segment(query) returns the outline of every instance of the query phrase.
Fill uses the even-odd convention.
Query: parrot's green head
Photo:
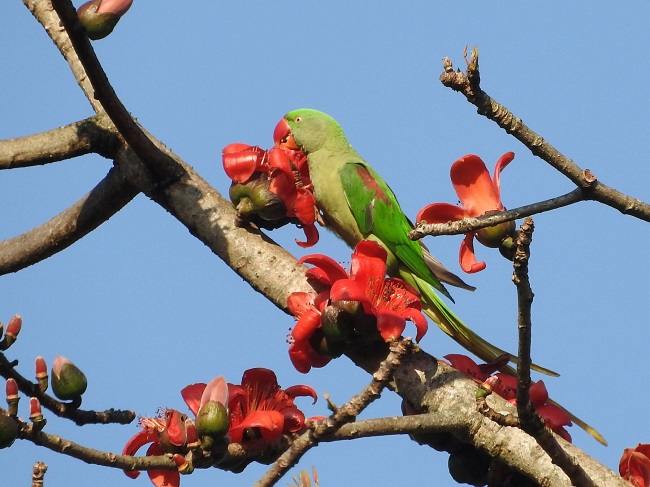
[[[312,109],[303,108],[288,112],[276,126],[274,133],[274,139],[276,146],[284,147],[290,149],[300,149],[309,154],[340,140],[345,140],[342,129],[336,120],[325,113]]]

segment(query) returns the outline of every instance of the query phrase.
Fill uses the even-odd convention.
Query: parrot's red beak
[[[276,147],[293,150],[297,150],[300,148],[295,141],[293,136],[289,125],[286,120],[282,118],[275,127],[273,137]]]

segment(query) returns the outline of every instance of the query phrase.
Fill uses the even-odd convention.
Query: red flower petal
[[[180,475],[178,470],[148,470],[147,473],[152,483],[157,487],[179,487],[180,483]],[[154,442],[147,451],[147,456],[154,456],[161,455],[164,453],[158,444]]]
[[[303,188],[299,188],[295,197],[293,206],[290,210],[290,216],[295,216],[303,225],[312,224],[315,222],[316,216],[316,205],[314,196],[312,192]]]
[[[459,257],[460,266],[465,273],[475,273],[484,270],[486,267],[486,263],[482,261],[477,261],[474,252],[473,241],[474,237],[474,233],[467,233],[460,246]]]
[[[280,412],[272,410],[268,411],[255,410],[251,412],[238,424],[230,427],[229,434],[231,441],[240,443],[243,437],[244,430],[248,428],[258,428],[263,439],[268,442],[275,441],[281,437],[284,427],[284,417]]]
[[[572,443],[572,437],[564,427],[560,427],[553,431],[565,440],[570,443]]]
[[[404,312],[404,317],[412,321],[415,326],[417,331],[416,336],[416,342],[419,342],[421,340],[428,330],[428,325],[427,321],[424,317],[420,311],[414,308],[407,308]]]
[[[350,274],[356,279],[358,278],[364,282],[376,279],[383,280],[386,273],[386,263],[387,255],[386,250],[375,241],[367,240],[362,240],[355,247],[351,260],[351,270]]]
[[[181,394],[185,402],[191,411],[197,416],[198,412],[201,400],[201,396],[206,387],[206,383],[196,383],[187,386],[181,390]]]
[[[314,273],[309,277],[313,277],[324,284],[330,285],[334,282],[340,279],[347,279],[348,275],[344,268],[337,262],[329,256],[322,254],[310,254],[298,259],[298,264],[310,264],[316,266],[308,271],[308,276],[310,271],[323,271]]]
[[[175,446],[181,446],[185,445],[187,438],[183,414],[176,410],[172,409],[167,409],[165,413],[166,425],[166,430],[170,443]]]
[[[302,292],[293,292],[288,296],[287,301],[287,306],[289,310],[294,317],[300,318],[305,312],[313,307],[313,303],[314,295],[310,293]]]
[[[335,282],[330,290],[330,296],[331,300],[336,301],[344,300],[347,301],[357,301],[362,303],[366,309],[366,312],[370,312],[371,303],[367,288],[364,283],[351,279],[342,279]]]
[[[490,386],[491,390],[507,400],[516,398],[517,378],[511,375],[502,373],[499,373],[488,378],[484,383]]]
[[[515,156],[514,152],[507,152],[502,155],[498,160],[495,166],[493,176],[493,181],[500,199],[500,174],[503,169],[513,160]]]
[[[227,145],[223,150],[222,159],[224,170],[229,177],[234,181],[239,183],[243,183],[249,180],[254,173],[261,168],[265,153],[260,147],[237,143]]]
[[[313,400],[313,404],[315,404],[317,400],[318,396],[315,390],[309,386],[305,385],[295,385],[285,389],[285,392],[289,397],[293,399],[297,397],[311,397]]]
[[[404,330],[405,326],[405,319],[401,316],[394,312],[388,311],[384,311],[377,314],[377,327],[380,334],[385,341],[389,341],[400,337]]]
[[[487,379],[488,374],[485,374],[475,362],[468,356],[461,354],[448,354],[443,357],[455,368],[461,372],[481,382]]]
[[[281,411],[284,417],[284,432],[295,432],[299,431],[303,429],[305,424],[305,418],[303,413],[295,406],[290,407],[286,408]]]
[[[619,465],[619,471],[621,476],[632,483],[632,485],[639,487],[650,487],[650,458],[649,458],[637,449],[625,449]]]
[[[553,404],[545,404],[534,407],[537,413],[544,421],[548,427],[555,431],[559,428],[563,426],[571,425],[571,420],[569,414],[561,408]]]
[[[295,240],[298,245],[303,248],[311,247],[317,243],[319,239],[319,234],[317,228],[312,224],[306,224],[302,226],[302,227],[306,237],[306,241],[301,241]]]
[[[479,216],[490,210],[502,210],[503,206],[500,200],[499,192],[484,163],[477,155],[469,154],[458,159],[452,165],[450,173],[452,183],[464,209],[472,216]]]
[[[530,385],[529,391],[529,396],[531,403],[535,406],[544,404],[548,401],[549,397],[548,392],[543,381],[541,380]]]
[[[147,430],[141,430],[129,439],[122,450],[122,454],[131,456],[135,455],[140,448],[146,444],[150,443],[157,440],[157,435],[153,431]],[[140,474],[140,472],[136,470],[124,470],[124,473],[129,477],[133,479],[137,478]]]
[[[321,315],[315,308],[311,308],[303,313],[291,332],[291,335],[295,341],[306,341],[311,337],[316,329],[320,327],[321,323]]]
[[[252,368],[247,370],[243,373],[241,385],[245,389],[259,390],[268,389],[275,389],[279,388],[276,375],[272,370],[265,368]]]
[[[292,174],[292,167],[289,153],[287,151],[277,147],[274,147],[268,151],[268,164],[270,168],[276,169],[288,174]]]
[[[311,355],[308,348],[309,344],[306,342],[297,342],[289,345],[289,357],[296,370],[302,373],[308,373],[312,367]]]
[[[458,206],[447,203],[433,203],[421,208],[416,217],[416,222],[419,223],[423,221],[429,223],[447,223],[447,222],[460,220],[469,216],[465,209]]]

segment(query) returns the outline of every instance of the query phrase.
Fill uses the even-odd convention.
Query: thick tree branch
[[[47,222],[21,235],[0,242],[0,275],[15,272],[45,259],[66,248],[93,230],[106,221],[136,196],[139,192],[126,181],[119,169],[112,168],[101,182],[87,194],[70,207],[51,219]]]
[[[517,396],[517,410],[521,427],[535,438],[537,442],[551,458],[569,477],[574,485],[581,487],[591,487],[595,485],[574,457],[564,450],[558,441],[536,413],[529,396],[529,391],[531,384],[530,370],[531,364],[531,308],[534,296],[530,284],[528,276],[528,263],[530,255],[530,245],[534,228],[533,219],[527,218],[521,226],[516,241],[516,249],[513,263],[514,271],[512,279],[517,288],[518,304],[518,328],[519,342],[517,370],[518,375]]]
[[[352,422],[369,404],[380,396],[381,392],[392,378],[393,373],[400,363],[402,358],[413,349],[414,345],[410,340],[402,340],[391,343],[390,352],[384,361],[380,364],[369,385],[361,392],[341,407],[336,409],[330,417],[323,421],[318,423],[295,439],[285,452],[278,458],[274,464],[255,485],[259,487],[270,487],[276,484],[289,469],[293,467],[308,450],[317,445],[322,436],[330,434],[340,428],[343,424]]]
[[[54,10],[50,0],[23,0],[24,4],[44,28],[67,62],[78,84],[97,114],[101,114],[104,110],[99,100],[95,98],[93,88],[75,51],[65,30],[61,28],[60,20],[58,15]]]
[[[37,134],[12,139],[0,140],[0,169],[10,169],[42,165],[75,157],[90,153],[97,153],[105,157],[111,157],[116,139],[115,135],[106,128],[99,117],[95,116],[58,128]]]
[[[52,5],[58,14],[71,42],[75,52],[79,59],[94,91],[94,95],[104,108],[107,114],[123,138],[155,177],[157,185],[165,185],[169,181],[179,178],[182,174],[182,167],[178,165],[163,151],[157,147],[135,121],[119,99],[108,79],[93,49],[84,29],[79,23],[75,8],[69,0],[52,0]]]
[[[563,207],[586,199],[586,195],[580,187],[566,194],[539,202],[513,209],[485,216],[464,219],[447,223],[420,223],[409,233],[409,237],[414,240],[418,240],[428,235],[434,236],[463,234],[483,228]]]
[[[564,155],[537,133],[524,124],[522,120],[511,112],[503,105],[497,102],[481,89],[478,59],[478,51],[473,49],[467,63],[467,71],[454,70],[451,60],[446,57],[443,62],[444,70],[440,77],[441,82],[446,86],[463,94],[469,102],[477,107],[477,112],[498,124],[502,128],[521,142],[535,155],[541,158],[572,181],[577,186],[585,191],[586,199],[594,200],[612,207],[624,213],[646,221],[650,221],[650,205],[636,198],[627,195],[602,183],[587,169],[583,169],[570,159]]]
[[[38,398],[42,406],[51,411],[58,416],[72,420],[78,425],[93,424],[109,424],[113,423],[122,424],[130,424],[135,418],[135,414],[133,411],[112,409],[101,411],[81,410],[68,403],[62,402],[43,392],[39,389],[38,385],[28,380],[15,369],[15,364],[8,361],[4,354],[0,352],[0,376],[6,379],[13,378],[16,382],[20,391],[27,396]]]

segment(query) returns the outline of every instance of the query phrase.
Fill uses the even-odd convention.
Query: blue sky
[[[479,46],[483,87],[552,143],[607,184],[649,201],[647,155],[650,67],[646,58],[648,3],[636,0],[623,10],[591,2],[373,2],[371,9],[362,2],[146,2],[138,0],[110,37],[94,45],[122,101],[140,121],[224,193],[229,183],[220,166],[220,148],[233,141],[269,146],[274,126],[285,111],[305,105],[327,111],[340,120],[352,143],[390,183],[407,214],[413,216],[425,203],[456,200],[447,174],[456,157],[475,152],[491,167],[501,153],[514,150],[517,158],[502,174],[503,202],[511,208],[568,192],[572,184],[437,81],[444,55],[461,65],[464,46]],[[115,217],[69,249],[40,264],[0,278],[0,319],[5,322],[16,311],[24,316],[24,329],[8,357],[21,359],[20,370],[30,375],[34,356],[68,355],[90,378],[85,408],[130,408],[149,416],[161,406],[183,408],[179,392],[184,385],[220,374],[237,383],[244,369],[261,365],[275,369],[283,386],[306,382],[341,404],[370,380],[344,357],[305,376],[292,369],[284,340],[292,321],[247,285],[156,204],[141,195]],[[650,441],[647,417],[650,272],[649,225],[591,202],[537,217],[530,267],[533,290],[533,359],[562,373],[561,378],[545,380],[552,397],[600,429],[611,444],[606,449],[573,427],[574,443],[614,468],[623,448]],[[91,110],[57,51],[20,1],[1,3],[0,60],[4,72],[0,86],[0,139],[45,130],[89,116]],[[394,485],[427,481],[436,485],[455,485],[447,473],[447,455],[417,445],[404,437],[322,445],[304,457],[300,467],[317,466],[323,485]],[[43,222],[75,201],[106,174],[111,161],[89,156],[48,166],[0,172],[0,238],[9,238]],[[479,246],[478,255],[489,263],[486,271],[468,278],[477,292],[456,291],[454,310],[481,335],[510,350],[516,350],[516,291],[510,280],[512,266],[495,252]],[[19,441],[11,449],[0,452],[0,469],[9,486],[27,482],[35,459],[50,465],[45,485],[148,486],[146,477],[131,481],[119,471],[91,466]],[[46,430],[101,449],[119,451],[137,426],[77,427],[51,417]],[[181,481],[187,487],[210,484],[251,485],[265,469],[254,464],[239,476],[219,471],[199,471]],[[458,236],[426,239],[436,256],[457,271]],[[436,357],[461,350],[433,326],[421,344]],[[316,250],[347,262],[350,251],[337,239],[323,232]],[[364,417],[399,414],[399,399],[389,393],[365,412]],[[292,242],[301,232],[289,226],[271,234],[297,256],[305,253]],[[325,403],[305,404],[307,415],[325,414]]]

